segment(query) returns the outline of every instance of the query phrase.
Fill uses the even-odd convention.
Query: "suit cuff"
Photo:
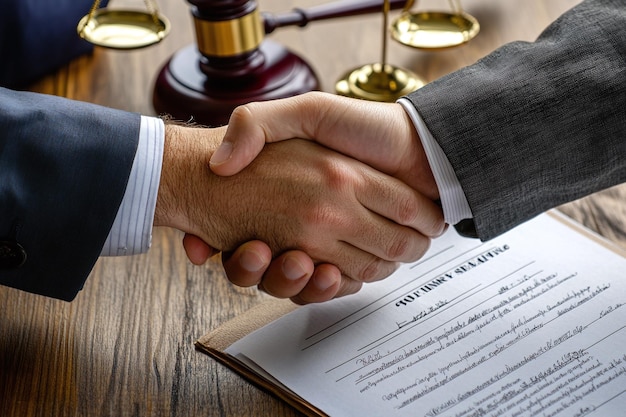
[[[162,119],[151,117],[141,116],[140,136],[137,150],[123,199],[111,229],[101,253],[104,256],[113,256],[132,255],[147,252],[151,244],[153,222],[162,166],[164,142],[164,125]]]
[[[412,121],[417,131],[425,152],[436,182],[439,191],[441,203],[446,223],[454,225],[465,219],[471,219],[473,216],[466,197],[462,189],[459,181],[447,157],[437,142],[432,135],[416,109],[408,99],[402,98],[397,101],[402,105]]]

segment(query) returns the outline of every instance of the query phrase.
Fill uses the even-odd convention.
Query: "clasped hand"
[[[398,262],[409,262],[420,258],[429,247],[430,239],[440,235],[445,228],[441,208],[432,201],[438,198],[438,191],[418,137],[409,119],[399,104],[373,103],[316,92],[288,99],[248,104],[235,109],[225,132],[220,129],[194,129],[197,139],[181,141],[174,138],[174,152],[164,155],[164,165],[169,155],[175,155],[187,174],[184,178],[204,178],[199,183],[187,184],[188,195],[165,212],[179,214],[164,222],[186,232],[183,243],[189,259],[196,264],[202,263],[217,250],[223,251],[224,266],[231,283],[242,286],[257,285],[269,294],[301,303],[318,302],[356,292],[362,284],[386,277],[396,269]],[[194,166],[198,176],[189,171],[185,157],[189,153],[197,155],[213,155],[210,160],[198,156]],[[174,178],[161,180],[170,187],[186,187]],[[224,134],[219,148],[220,134]]]

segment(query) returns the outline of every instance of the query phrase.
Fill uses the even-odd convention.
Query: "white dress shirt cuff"
[[[402,105],[412,121],[417,131],[423,146],[437,185],[444,214],[444,219],[448,224],[455,225],[464,219],[468,219],[473,217],[469,204],[451,164],[443,151],[430,132],[417,110],[408,99],[402,98],[397,101]]]
[[[161,173],[164,143],[164,123],[160,118],[141,116],[140,136],[137,150],[124,196],[110,232],[101,253],[104,256],[113,256],[132,255],[147,252],[151,244],[153,222]]]

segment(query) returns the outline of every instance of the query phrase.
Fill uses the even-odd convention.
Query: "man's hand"
[[[434,200],[438,198],[438,190],[418,136],[404,109],[398,104],[378,103],[358,100],[317,92],[286,99],[247,104],[236,109],[233,113],[222,145],[211,159],[211,170],[220,175],[233,175],[249,164],[268,143],[295,138],[303,138],[312,140],[362,161],[381,171],[400,179]],[[250,283],[272,282],[274,288],[281,288],[280,283],[289,282],[287,277],[295,275],[285,265],[302,265],[302,276],[310,277],[299,295],[299,302],[316,302],[328,300],[329,291],[320,292],[318,288],[323,288],[333,282],[333,288],[345,283],[330,264],[315,268],[307,261],[307,254],[300,251],[287,252],[283,256],[296,258],[298,262],[284,262],[282,258],[272,261],[267,256],[269,249],[264,247],[263,242],[257,241],[241,247],[230,257],[223,257],[225,270],[231,282],[241,281],[242,277]],[[188,238],[187,247],[199,250],[206,245],[199,238]],[[256,257],[256,264],[245,263],[245,258]],[[255,255],[245,256],[248,250],[253,251]]]
[[[217,177],[208,170],[208,158],[220,143],[218,129],[193,129],[168,125],[163,171],[154,224],[175,227],[219,250],[232,251],[237,262],[259,256],[261,266],[267,253],[262,250],[252,257],[235,249],[246,242],[257,239],[267,243],[273,257],[280,256],[283,265],[270,264],[270,270],[290,271],[301,269],[305,276],[289,280],[279,279],[263,280],[259,285],[270,294],[293,297],[297,302],[309,302],[307,298],[299,299],[298,295],[312,281],[321,285],[326,277],[333,289],[320,297],[320,292],[309,288],[313,301],[355,291],[363,283],[383,278],[395,270],[397,262],[407,262],[420,258],[428,247],[431,236],[438,236],[444,227],[440,208],[429,199],[397,180],[356,161],[309,142],[293,141],[268,146],[247,169],[235,176]],[[294,249],[303,250],[319,267],[315,270],[299,252],[287,252]],[[231,278],[234,282],[248,278]],[[187,253],[194,253],[187,244]]]
[[[297,138],[311,140],[358,160],[382,172],[401,180],[434,201],[439,198],[437,187],[420,140],[412,123],[402,106],[396,103],[381,103],[347,98],[320,92],[312,92],[291,98],[247,104],[234,109],[222,143],[211,159],[211,169],[218,175],[226,176],[235,174],[249,164],[268,143]]]

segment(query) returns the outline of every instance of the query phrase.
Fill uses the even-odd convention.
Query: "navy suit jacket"
[[[92,45],[77,36],[77,26],[80,19],[88,13],[94,0],[0,0],[0,86],[15,88],[22,88],[44,75],[66,64],[69,60],[92,50]],[[101,7],[106,5],[108,1],[102,0]]]
[[[46,95],[21,92],[0,88],[0,284],[70,301],[82,287],[101,251],[122,199],[135,155],[139,136],[140,120],[139,115]],[[26,255],[24,265],[18,266],[20,254],[16,253],[20,245]]]

